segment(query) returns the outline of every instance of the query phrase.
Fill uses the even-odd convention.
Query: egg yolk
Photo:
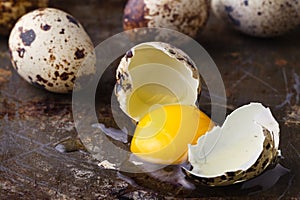
[[[131,143],[131,149],[132,153],[139,157],[139,158],[148,162],[159,164],[179,164],[184,162],[187,158],[188,144],[196,144],[199,137],[203,135],[212,128],[214,124],[207,115],[206,115],[197,108],[193,106],[175,105],[168,105],[166,106],[162,106],[147,113],[138,123]]]

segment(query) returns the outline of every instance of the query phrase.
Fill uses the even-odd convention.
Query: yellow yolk
[[[193,106],[175,105],[169,105],[160,107],[146,114],[140,121],[137,126],[131,143],[131,151],[141,159],[150,162],[160,164],[180,164],[187,160],[187,156],[188,144],[196,144],[199,137],[203,135],[212,128],[214,124],[207,115],[206,115],[197,108]]]

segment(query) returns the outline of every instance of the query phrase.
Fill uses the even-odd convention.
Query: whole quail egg
[[[20,17],[27,12],[28,12],[35,9],[43,7],[47,7],[48,3],[48,0],[6,0],[4,1],[0,1],[0,34],[3,35],[8,35],[11,29],[18,19]]]
[[[72,92],[74,82],[77,77],[87,76],[94,73],[96,60],[95,55],[94,48],[90,38],[80,23],[71,15],[63,11],[53,8],[37,9],[29,13],[20,18],[12,30],[9,39],[9,46],[11,54],[11,59],[13,66],[21,77],[23,77],[27,82],[53,92],[62,93]],[[82,74],[77,74],[79,67],[83,67],[87,70],[81,70]]]
[[[197,139],[211,129],[214,125],[210,118],[194,106],[187,106],[178,104],[176,105],[170,105],[158,107],[158,108],[149,112],[138,122],[131,144],[131,152],[144,161],[159,164],[179,164],[185,162],[187,159],[188,144],[196,144]]]
[[[166,43],[158,42],[146,42],[138,45],[129,50],[122,59],[117,69],[116,76],[117,81],[115,91],[121,109],[131,118],[136,121],[138,121],[152,109],[154,109],[159,105],[181,104],[182,105],[195,105],[200,91],[200,79],[198,70],[193,61],[181,50]]]
[[[129,0],[126,6],[124,11],[123,22],[123,26],[125,30],[144,27],[155,28],[167,28],[175,30],[181,32],[190,36],[195,37],[199,29],[203,28],[208,18],[209,12],[209,2],[206,0],[144,0]]]
[[[246,34],[254,36],[263,37],[269,37],[281,35],[297,27],[300,23],[300,1],[296,0],[212,0],[212,8],[215,14],[232,26],[236,29]]]
[[[245,181],[261,174],[268,166],[274,162],[280,153],[278,149],[279,145],[279,125],[272,115],[270,109],[265,107],[259,103],[251,103],[235,110],[227,117],[222,127],[216,126],[210,131],[199,138],[196,145],[190,144],[188,152],[188,160],[192,166],[192,170],[185,169],[188,175],[194,178],[203,184],[213,186],[223,186]]]

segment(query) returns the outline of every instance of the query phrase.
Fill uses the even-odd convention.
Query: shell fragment
[[[275,161],[278,155],[279,137],[279,125],[272,115],[270,109],[265,107],[259,103],[251,103],[251,104],[240,107],[227,117],[222,127],[217,126],[198,139],[197,145],[189,145],[188,156],[192,167],[192,171],[186,170],[189,176],[195,177],[204,184],[214,186],[218,186],[227,185],[244,181],[254,177],[263,172],[269,165]]]
[[[145,114],[154,109],[159,105],[181,104],[184,105],[195,105],[200,89],[200,79],[198,71],[193,61],[181,50],[168,44],[159,42],[150,42],[137,45],[127,52],[119,64],[116,75],[117,81],[115,91],[120,107],[128,116],[138,122]]]

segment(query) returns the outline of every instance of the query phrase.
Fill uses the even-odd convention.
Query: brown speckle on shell
[[[199,73],[196,67],[195,66],[194,62],[186,55],[182,52],[175,52],[173,49],[177,48],[171,45],[167,45],[165,48],[166,52],[168,53],[170,57],[173,57],[180,61],[183,61],[187,67],[188,67],[192,70],[193,74],[193,78],[198,79],[199,77]],[[201,86],[202,85],[199,85],[199,89]]]
[[[41,75],[36,75],[37,80],[38,82],[47,83],[48,81],[40,76]]]
[[[56,57],[55,58],[54,54],[51,54],[49,58],[50,59],[50,63],[51,62],[55,61]]]
[[[126,56],[126,61],[129,61],[127,60],[133,57],[133,54],[131,50],[127,52],[126,53],[125,58]]]
[[[73,72],[67,73],[68,72],[63,72],[63,73],[59,75],[60,79],[64,81],[68,80],[70,76],[74,75],[74,73]]]
[[[69,22],[74,24],[79,28],[80,27],[78,22],[75,18],[70,15],[67,15],[66,17],[69,21]]]
[[[59,76],[59,72],[57,71],[56,70],[54,74],[56,78],[57,77]]]
[[[32,19],[34,20],[38,17],[42,17],[44,14],[42,11],[44,10],[39,10],[39,13],[35,15]]]
[[[64,28],[60,30],[62,31],[59,32],[59,34],[64,34],[65,30]]]
[[[61,60],[64,62],[62,63],[68,64],[66,65],[70,66],[70,62],[69,62],[65,59]]]
[[[85,57],[85,49],[80,49],[78,47],[75,53],[75,58],[73,59],[78,59],[76,60],[81,59]]]
[[[60,77],[61,80],[68,80],[69,76],[68,73],[65,72],[61,74]]]
[[[42,23],[40,27],[43,31],[49,31],[51,28],[51,26],[47,24],[43,25]]]
[[[30,46],[35,39],[36,37],[36,35],[33,29],[29,29],[31,30],[27,30],[23,32],[23,31],[21,32],[20,37],[22,41],[25,46]]]
[[[24,48],[18,48],[17,51],[20,58],[23,58],[26,51]]]

